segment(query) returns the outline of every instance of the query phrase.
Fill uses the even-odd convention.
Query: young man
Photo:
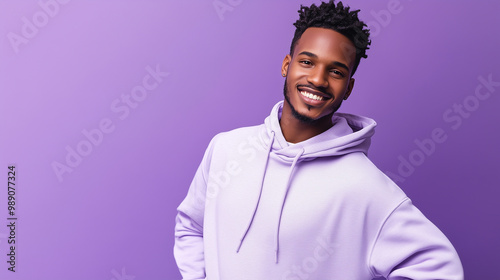
[[[176,221],[176,241],[174,251],[179,268],[184,279],[236,280],[241,279],[255,280],[346,279],[356,280],[381,278],[394,279],[463,279],[463,270],[456,251],[444,235],[415,207],[398,186],[373,165],[366,155],[376,123],[368,118],[335,112],[351,93],[354,85],[353,75],[369,44],[369,32],[358,18],[357,11],[351,11],[340,2],[336,5],[332,2],[302,8],[289,54],[284,59],[281,72],[285,78],[284,101],[277,103],[262,125],[243,128],[219,134],[213,138],[207,149],[184,201],[180,204]]]

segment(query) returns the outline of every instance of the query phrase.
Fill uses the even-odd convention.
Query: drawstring
[[[245,232],[240,240],[240,243],[238,247],[236,252],[240,252],[239,251],[248,232],[252,224],[257,211],[261,196],[263,188],[263,185],[269,159],[269,158],[274,140],[275,132],[271,130],[271,138],[265,163],[260,190],[258,198],[251,220],[250,220]]]
[[[301,150],[294,158],[291,166],[289,175],[287,180],[285,193],[283,198],[278,221],[276,232],[275,247],[275,262],[278,263],[279,245],[279,240],[280,226],[284,207],[290,186],[292,175],[293,177],[293,172],[297,163],[300,158],[305,152],[303,148]],[[271,133],[271,138],[266,158],[262,179],[258,199],[251,218],[241,239],[236,252],[239,252],[244,241],[253,223],[260,201],[263,189],[263,186],[268,163],[274,140],[275,134],[273,130]]]
[[[302,155],[304,153],[304,149],[302,148],[300,152],[296,155],[293,161],[291,166],[290,171],[287,182],[286,187],[285,195],[284,195],[279,217],[276,233],[275,248],[275,262],[278,263],[279,245],[279,239],[280,227],[282,216],[283,211],[286,199],[289,189],[291,180],[295,166],[298,161],[298,160]]]

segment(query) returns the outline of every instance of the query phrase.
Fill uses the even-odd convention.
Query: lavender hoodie
[[[216,135],[210,143],[183,202],[179,206],[176,221],[174,254],[183,279],[236,280],[299,280],[305,279],[324,280],[359,280],[383,277],[390,279],[463,279],[463,270],[457,253],[444,234],[417,209],[403,191],[376,167],[366,156],[376,123],[369,118],[336,112],[333,117],[334,126],[321,134],[297,144],[289,144],[283,137],[279,123],[283,102],[278,102],[263,125],[242,128]]]

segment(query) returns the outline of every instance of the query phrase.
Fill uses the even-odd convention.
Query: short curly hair
[[[350,11],[350,7],[344,5],[340,0],[337,5],[331,0],[328,3],[322,2],[319,7],[313,4],[309,7],[301,5],[298,11],[300,18],[293,24],[296,28],[290,49],[290,54],[292,57],[297,42],[308,27],[318,27],[332,29],[347,37],[354,45],[356,49],[356,55],[354,67],[351,73],[351,77],[355,72],[362,57],[367,59],[366,51],[371,43],[369,38],[370,34],[370,30],[366,28],[367,26],[364,22],[360,21],[357,14],[360,10]]]

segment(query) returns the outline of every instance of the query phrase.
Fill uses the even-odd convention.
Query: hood
[[[236,251],[239,252],[247,234],[253,223],[259,204],[262,192],[264,179],[267,171],[267,167],[269,159],[271,153],[276,155],[282,161],[290,164],[289,174],[286,185],[286,190],[282,197],[276,199],[281,199],[281,211],[279,215],[279,219],[275,229],[275,257],[276,263],[278,263],[279,249],[279,242],[281,219],[284,207],[293,176],[294,171],[297,163],[321,157],[341,156],[347,154],[355,152],[362,152],[366,154],[370,145],[376,122],[370,118],[344,113],[335,113],[332,118],[333,126],[326,131],[307,140],[294,144],[289,144],[283,136],[279,122],[282,113],[283,101],[279,101],[273,108],[270,115],[265,120],[266,133],[260,135],[261,141],[264,144],[267,151],[267,156],[264,165],[259,193],[252,216],[243,234],[238,247]]]

